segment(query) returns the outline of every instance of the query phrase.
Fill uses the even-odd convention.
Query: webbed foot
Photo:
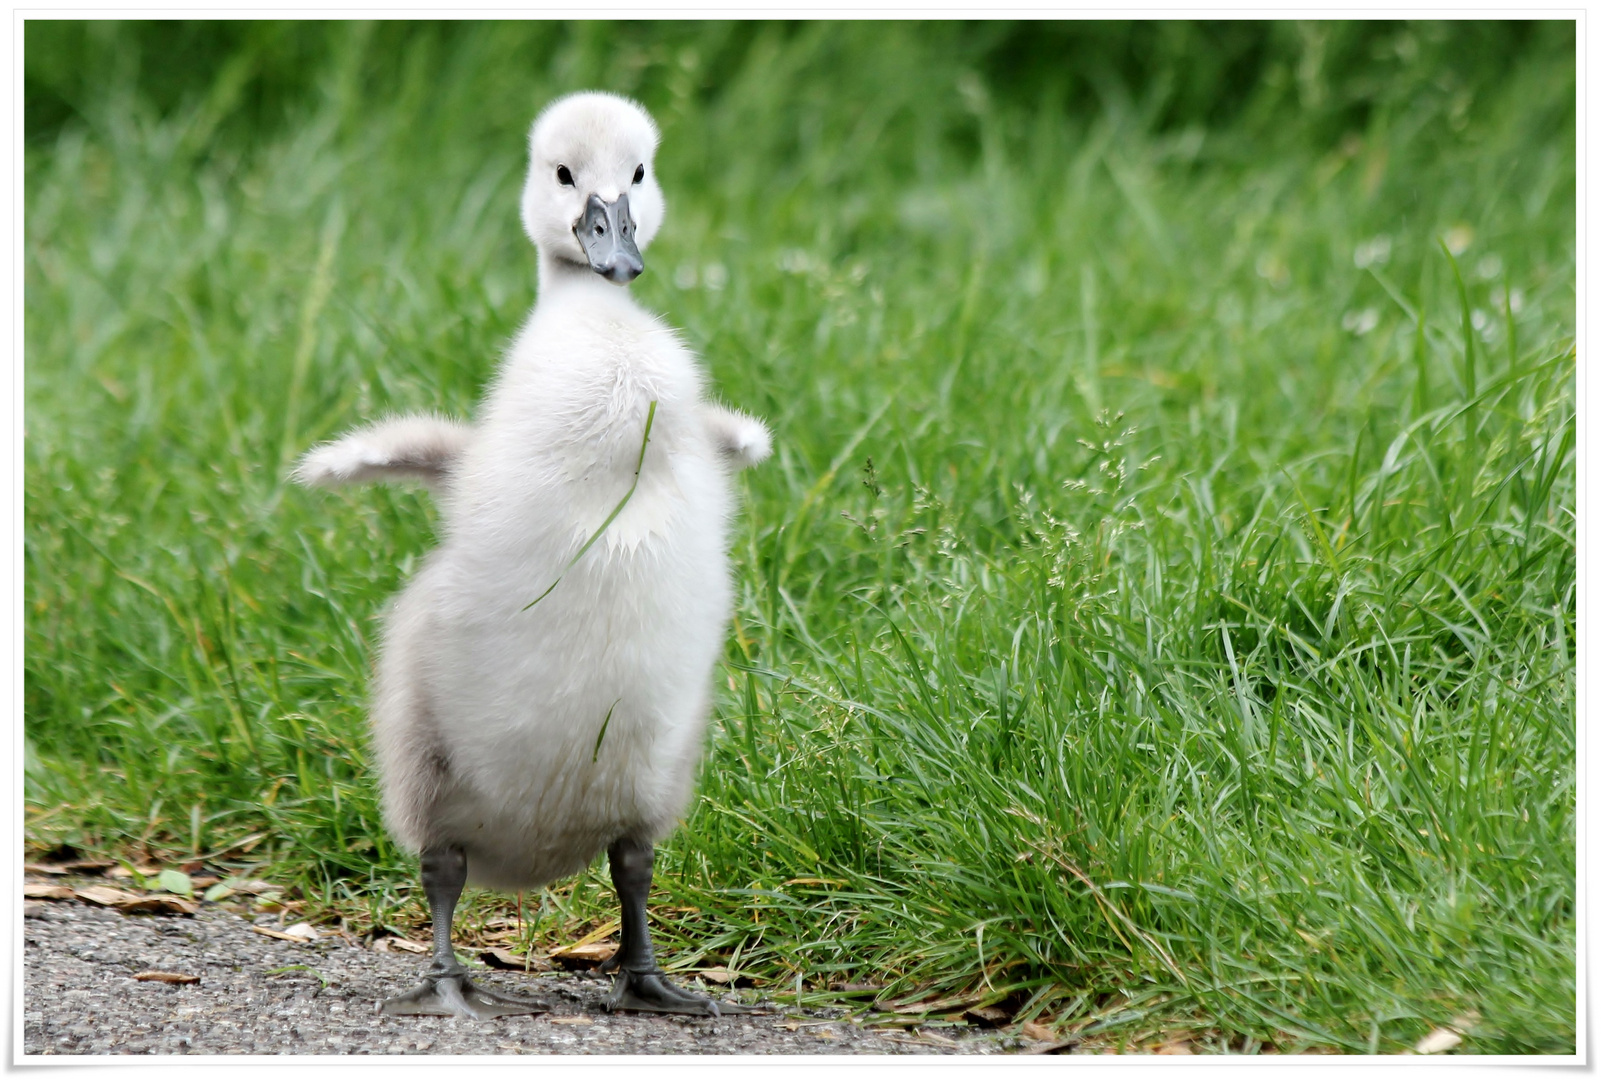
[[[530,1015],[548,1012],[548,1008],[538,1003],[500,994],[474,984],[464,972],[440,976],[428,976],[422,985],[406,993],[381,1002],[379,1012],[390,1015],[429,1015],[462,1017],[482,1021],[510,1015]]]
[[[715,1017],[722,1014],[719,1003],[707,996],[682,990],[667,980],[661,970],[635,971],[618,967],[612,990],[603,1003],[608,1011],[628,1010],[632,1011],[710,1016]]]

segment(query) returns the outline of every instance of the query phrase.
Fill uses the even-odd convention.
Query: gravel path
[[[983,1029],[882,1027],[840,1019],[839,1011],[774,1009],[771,1014],[704,1018],[607,1014],[599,1004],[610,980],[587,973],[532,975],[486,971],[479,976],[487,986],[547,1002],[550,1013],[480,1023],[443,1018],[379,1016],[373,1003],[415,985],[426,958],[373,951],[338,935],[302,944],[263,936],[239,915],[208,906],[194,916],[130,915],[76,901],[29,902],[24,908],[24,1053],[29,1055],[146,1054],[911,1054],[1014,1053],[1031,1047],[1017,1036]],[[199,977],[197,984],[174,985],[132,977],[149,969]]]

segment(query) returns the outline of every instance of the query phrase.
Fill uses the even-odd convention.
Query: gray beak
[[[592,194],[589,198],[583,215],[574,223],[573,231],[595,272],[618,284],[627,284],[643,272],[644,265],[634,239],[635,223],[629,210],[626,192],[613,203],[607,204],[598,195]]]

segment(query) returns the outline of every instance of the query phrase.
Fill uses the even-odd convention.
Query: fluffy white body
[[[367,428],[307,454],[298,477],[313,484],[413,476],[432,483],[442,502],[443,539],[388,612],[370,716],[386,816],[394,836],[414,851],[459,846],[466,851],[468,881],[506,889],[532,888],[576,871],[619,837],[653,841],[670,831],[687,806],[710,710],[711,678],[730,616],[729,527],[735,505],[731,474],[766,457],[771,443],[763,424],[709,402],[700,362],[662,321],[585,264],[573,238],[577,205],[552,175],[557,163],[603,177],[597,187],[608,202],[632,187],[640,248],[659,227],[663,204],[653,176],[654,127],[632,103],[621,136],[615,119],[621,99],[591,93],[558,101],[535,124],[522,218],[540,250],[540,299],[511,348],[473,426],[414,416]],[[624,507],[576,563],[568,564],[636,484]]]

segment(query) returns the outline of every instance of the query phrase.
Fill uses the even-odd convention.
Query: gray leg
[[[450,941],[454,910],[466,880],[467,863],[464,850],[458,847],[445,847],[424,852],[421,859],[422,881],[430,907],[434,948],[432,962],[425,973],[423,984],[409,992],[381,1003],[380,1012],[393,1015],[430,1015],[457,1016],[480,1020],[492,1019],[499,1016],[543,1013],[549,1010],[537,1003],[502,995],[477,986],[468,978],[467,969],[457,961]]]
[[[612,844],[608,850],[611,873],[621,907],[621,943],[617,954],[603,966],[601,970],[615,972],[613,989],[604,1002],[607,1009],[720,1016],[719,1004],[708,997],[683,991],[669,982],[656,964],[647,923],[647,904],[653,869],[654,849],[649,842],[624,839]]]

